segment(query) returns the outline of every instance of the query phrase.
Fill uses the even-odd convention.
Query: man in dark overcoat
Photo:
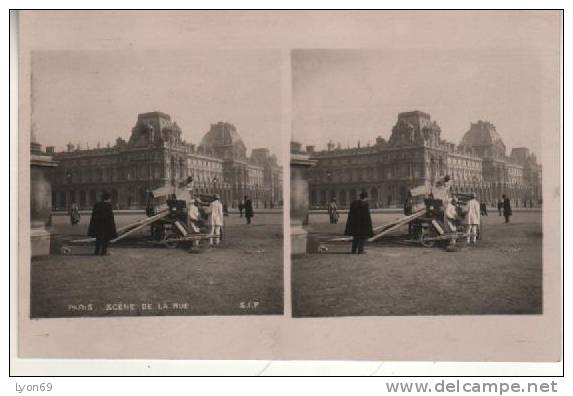
[[[244,207],[245,215],[247,222],[247,224],[251,224],[251,219],[254,215],[253,206],[252,207],[252,202],[246,195],[244,198]]]
[[[512,211],[510,199],[503,195],[503,215],[505,218],[505,223],[509,223],[509,218],[512,214]]]
[[[107,255],[107,246],[109,241],[116,238],[117,234],[110,194],[105,191],[102,196],[102,201],[96,203],[93,208],[88,231],[88,236],[96,238],[95,255]]]
[[[359,199],[352,202],[349,211],[345,231],[345,235],[351,236],[353,237],[352,246],[352,254],[364,254],[364,246],[368,238],[373,236],[373,230],[367,197],[367,193],[364,191],[359,194]]]

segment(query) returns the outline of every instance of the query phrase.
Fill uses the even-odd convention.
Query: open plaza
[[[256,214],[249,226],[234,210],[225,218],[224,239],[217,248],[209,248],[206,243],[194,255],[183,248],[170,248],[148,244],[149,226],[110,247],[111,256],[93,256],[93,243],[71,247],[70,253],[62,254],[62,247],[70,246],[67,241],[86,237],[90,216],[89,212],[83,213],[79,225],[71,226],[68,215],[62,213],[53,215],[50,229],[53,233],[50,256],[31,259],[31,318],[92,316],[195,315],[283,314],[283,253],[282,210],[261,211]],[[142,211],[121,211],[115,215],[117,227],[121,227],[146,216]]]
[[[462,247],[459,251],[449,252],[440,247],[424,248],[419,244],[407,243],[401,238],[388,237],[367,245],[365,255],[350,255],[350,242],[330,243],[326,252],[295,256],[292,263],[292,310],[295,317],[373,316],[392,315],[471,315],[494,314],[542,314],[542,213],[540,209],[516,209],[508,225],[495,209],[490,208],[489,216],[482,216],[482,238],[476,246]],[[341,213],[339,224],[330,224],[325,211],[316,211],[309,214],[309,239],[343,236],[347,213]],[[372,214],[373,225],[379,225],[403,216],[399,211],[375,210]],[[394,232],[394,236],[407,233],[407,225]]]

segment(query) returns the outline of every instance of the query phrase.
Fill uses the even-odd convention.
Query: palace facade
[[[401,112],[388,140],[377,136],[375,144],[344,149],[330,141],[325,150],[317,151],[314,146],[306,146],[306,152],[317,165],[309,169],[308,178],[309,182],[310,206],[316,208],[325,207],[332,197],[336,197],[339,206],[347,207],[363,189],[369,193],[369,200],[372,207],[393,207],[402,205],[410,189],[428,182],[433,183],[442,176],[449,175],[453,182],[452,188],[454,192],[473,192],[478,195],[478,199],[489,204],[496,204],[503,194],[507,195],[516,206],[537,206],[541,204],[541,186],[542,168],[537,162],[535,155],[526,148],[513,148],[509,157],[505,145],[493,124],[484,120],[472,123],[459,145],[441,139],[441,128],[428,114],[420,111]]]
[[[220,194],[222,201],[234,208],[246,194],[256,207],[276,207],[282,205],[282,168],[278,165],[276,156],[265,148],[254,148],[249,158],[246,147],[235,126],[224,121],[213,124],[197,146],[182,139],[182,130],[167,114],[160,112],[140,113],[128,140],[119,137],[113,146],[82,149],[69,143],[66,151],[56,153],[52,146],[45,149],[59,164],[52,175],[52,201],[54,210],[66,210],[73,201],[82,209],[91,208],[104,191],[110,192],[115,207],[121,209],[139,209],[145,206],[149,191],[165,186],[173,186],[191,175],[194,194]]]

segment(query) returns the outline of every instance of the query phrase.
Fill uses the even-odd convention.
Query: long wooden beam
[[[121,228],[116,231],[120,234],[118,237],[110,241],[110,243],[113,243],[124,238],[126,236],[160,219],[165,217],[169,214],[169,210],[165,210],[155,215],[142,219]],[[67,243],[86,243],[95,242],[95,238],[86,238],[82,239],[70,241]]]

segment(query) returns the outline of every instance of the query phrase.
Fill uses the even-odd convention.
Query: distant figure
[[[251,219],[254,215],[253,206],[252,207],[252,202],[246,195],[244,198],[244,206],[245,216],[247,220],[247,224],[251,224]]]
[[[504,199],[499,199],[497,205],[499,216],[502,216],[502,212],[504,205]]]
[[[339,217],[339,215],[337,209],[336,198],[333,197],[330,202],[328,208],[328,212],[330,220],[330,224],[337,224]]]
[[[95,250],[94,255],[108,255],[107,248],[109,241],[116,238],[117,234],[110,194],[106,192],[102,193],[102,201],[96,203],[93,208],[88,231],[88,236],[96,238]]]
[[[211,238],[210,241],[210,245],[218,245],[220,241],[221,235],[221,229],[223,225],[223,207],[219,199],[219,195],[215,193],[215,199],[211,202],[210,206],[210,210],[209,221]]]
[[[409,216],[413,214],[413,203],[414,205],[412,193],[409,191],[406,199],[404,203],[404,214],[405,216]],[[413,227],[413,223],[409,221],[408,226],[408,234],[412,234]]]
[[[470,243],[475,245],[477,241],[477,234],[478,228],[480,224],[480,218],[481,214],[480,205],[476,198],[475,194],[471,193],[471,199],[467,202],[466,207],[467,214],[466,215],[466,223],[468,227],[467,244],[469,245]]]
[[[505,223],[509,223],[509,218],[512,214],[512,211],[510,199],[503,195],[503,215],[505,218]]]
[[[225,203],[223,203],[223,212],[224,216],[229,216],[228,205]]]
[[[413,198],[411,192],[408,192],[407,198],[406,199],[404,203],[404,214],[405,216],[409,216],[412,215],[413,211]]]
[[[240,217],[243,217],[244,203],[244,201],[240,201],[238,205],[238,209],[240,214]]]
[[[74,200],[71,204],[69,212],[71,225],[74,226],[79,223],[81,216],[79,212],[79,208],[75,201]]]
[[[480,214],[484,216],[488,216],[487,208],[487,204],[483,202],[481,203],[480,204]]]
[[[359,199],[352,202],[350,206],[345,231],[345,235],[351,236],[353,237],[352,246],[352,254],[364,254],[364,248],[367,238],[373,236],[373,230],[367,197],[367,193],[364,191],[359,194]]]

